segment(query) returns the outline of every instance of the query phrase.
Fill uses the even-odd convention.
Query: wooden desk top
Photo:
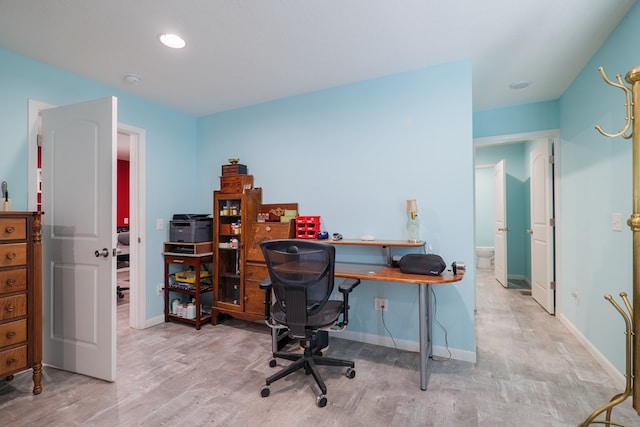
[[[402,273],[399,268],[381,265],[370,264],[342,263],[336,262],[335,267],[335,277],[358,279],[363,280],[371,280],[417,284],[441,284],[457,282],[462,280],[463,275],[454,275],[448,271],[443,272],[441,276],[436,276]]]
[[[365,240],[349,239],[335,240],[327,239],[318,241],[321,242],[336,245],[352,245],[365,246],[388,247],[420,247],[424,246],[426,242],[424,241],[413,243],[406,240]]]

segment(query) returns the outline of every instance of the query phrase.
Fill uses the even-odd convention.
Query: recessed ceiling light
[[[166,46],[172,48],[179,49],[185,47],[186,43],[181,37],[175,34],[171,34],[167,33],[168,34],[162,34],[159,38],[161,42]]]
[[[134,85],[138,84],[142,79],[142,77],[136,74],[128,74],[124,76],[125,83],[126,82],[133,85]]]
[[[529,80],[519,80],[521,81],[517,81],[510,83],[509,87],[514,90],[523,89],[529,86],[532,82]]]

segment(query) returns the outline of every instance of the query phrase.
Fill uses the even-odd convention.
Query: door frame
[[[129,327],[136,329],[143,329],[147,327],[146,322],[146,251],[144,235],[145,223],[145,209],[146,205],[144,187],[146,130],[118,123],[118,131],[130,135],[130,225],[131,241],[138,243],[130,245],[130,282],[136,284],[130,288],[129,294],[130,298]],[[57,106],[29,99],[28,104],[28,180],[27,205],[29,210],[37,211],[37,191],[38,181],[37,150],[38,142],[37,137],[40,124],[39,111]]]
[[[476,138],[473,139],[474,148],[481,147],[512,143],[523,142],[530,140],[545,139],[553,139],[555,148],[554,149],[553,187],[551,204],[553,202],[556,221],[555,224],[555,238],[554,265],[549,268],[554,268],[562,262],[558,255],[562,253],[561,248],[560,230],[561,224],[559,220],[561,210],[560,199],[561,201],[559,180],[560,172],[560,129],[550,129],[548,130],[499,135]],[[562,296],[561,288],[562,284],[557,275],[556,278],[556,311],[555,316],[562,314],[560,309],[563,305],[561,300]]]

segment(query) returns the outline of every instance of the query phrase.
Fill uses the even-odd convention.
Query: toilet
[[[488,269],[493,268],[495,255],[494,247],[476,247],[476,267],[481,268]]]

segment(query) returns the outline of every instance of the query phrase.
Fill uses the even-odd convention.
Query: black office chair
[[[333,291],[334,281],[335,248],[329,244],[306,240],[287,239],[261,242],[261,247],[270,276],[262,282],[260,287],[265,290],[265,320],[268,326],[274,329],[286,329],[288,338],[299,342],[304,351],[302,354],[275,351],[269,365],[275,367],[277,357],[295,362],[268,378],[261,390],[262,397],[269,396],[272,383],[304,367],[306,375],[312,374],[321,392],[317,397],[317,406],[324,407],[327,402],[326,396],[327,388],[315,365],[338,366],[347,367],[346,377],[355,378],[354,362],[350,361],[326,357],[322,356],[322,348],[327,346],[327,330],[339,331],[344,329],[348,322],[348,294],[361,282],[356,279],[348,279],[339,285],[339,289],[343,296],[343,301],[329,299]],[[272,291],[275,299],[272,305],[271,299]]]

